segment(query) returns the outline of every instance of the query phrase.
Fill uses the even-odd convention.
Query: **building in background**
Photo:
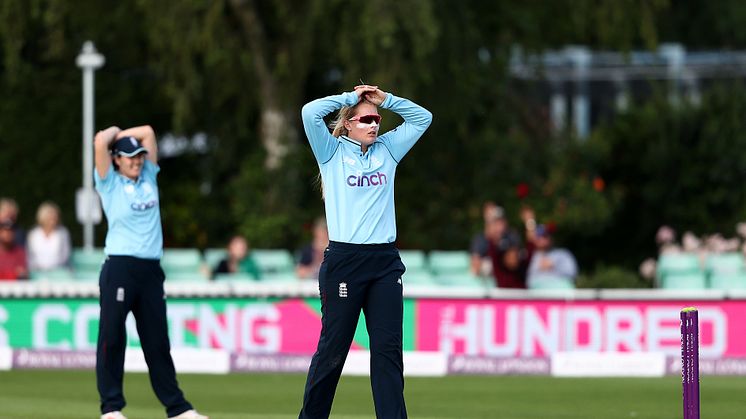
[[[619,111],[627,108],[632,101],[649,96],[657,89],[665,89],[672,103],[685,100],[695,104],[699,103],[701,90],[713,82],[734,79],[743,79],[746,74],[746,51],[688,51],[681,44],[663,44],[655,51],[641,51],[621,52],[593,51],[583,46],[571,46],[538,54],[526,54],[519,48],[514,49],[509,65],[511,76],[519,83],[528,83],[522,87],[535,94],[538,100],[546,105],[553,130],[557,133],[571,128],[579,138],[586,138],[597,123]]]

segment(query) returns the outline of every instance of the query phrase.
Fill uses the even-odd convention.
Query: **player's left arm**
[[[379,140],[387,146],[396,160],[400,161],[421,137],[432,122],[432,113],[423,107],[415,103],[410,100],[377,90],[374,95],[370,94],[366,96],[366,100],[379,105],[381,108],[390,110],[400,115],[405,120],[401,125],[379,137]]]

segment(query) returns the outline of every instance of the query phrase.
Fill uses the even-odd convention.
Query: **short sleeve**
[[[100,178],[98,171],[94,169],[94,181],[95,189],[101,192],[106,192],[110,191],[114,182],[114,169],[113,164],[111,164],[104,178]]]
[[[159,165],[155,164],[151,161],[147,159],[145,159],[143,167],[142,175],[144,180],[155,183],[157,180],[157,176],[160,171]]]

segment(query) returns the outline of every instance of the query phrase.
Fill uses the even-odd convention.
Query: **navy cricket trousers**
[[[322,327],[317,349],[312,359],[306,382],[303,405],[298,419],[325,419],[329,417],[336,389],[357,325],[361,309],[364,314],[370,342],[371,359],[370,363],[372,391],[377,418],[392,419],[402,419],[407,417],[403,393],[404,387],[402,349],[403,302],[401,277],[405,270],[394,244],[354,244],[330,242],[319,271],[319,284],[322,307]]]
[[[96,369],[97,385],[101,400],[101,413],[122,410],[126,403],[123,393],[123,378],[125,351],[127,340],[125,326],[126,315],[131,311],[135,317],[137,329],[148,370],[152,387],[157,397],[166,408],[167,414],[170,418],[193,408],[187,401],[178,386],[173,361],[171,357],[166,314],[166,304],[163,284],[165,277],[158,261],[127,256],[109,256],[103,265],[99,280],[100,292],[100,314]]]

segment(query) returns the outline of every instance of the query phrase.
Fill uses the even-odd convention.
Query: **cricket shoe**
[[[192,409],[184,412],[176,416],[168,418],[171,419],[209,419],[209,417],[200,414],[196,411]]]
[[[101,415],[101,419],[128,419],[119,411],[112,411]]]

